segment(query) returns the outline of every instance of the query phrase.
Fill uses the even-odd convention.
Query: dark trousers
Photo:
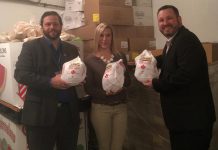
[[[208,150],[210,145],[210,143],[212,136],[212,131],[213,127],[208,128],[199,130],[192,130],[176,131],[170,130],[170,132],[171,150]]]
[[[29,149],[30,150],[53,150],[55,145],[57,150],[76,150],[77,144],[78,135],[79,127],[79,122],[77,118],[75,120],[72,118],[72,114],[70,108],[67,103],[63,105],[58,107],[57,115],[55,123],[53,126],[46,127],[30,126],[26,126],[27,138],[27,142]]]

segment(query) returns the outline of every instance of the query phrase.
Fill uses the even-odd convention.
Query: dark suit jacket
[[[55,61],[53,50],[49,46],[48,41],[45,40],[45,38],[40,38],[35,40],[27,42],[23,44],[22,50],[17,62],[14,76],[17,82],[24,84],[28,87],[24,104],[24,107],[22,111],[22,122],[27,125],[46,126],[52,125],[54,123],[56,115],[58,98],[57,95],[57,89],[52,88],[50,85],[50,79],[54,76],[58,69],[59,71],[58,65]],[[78,48],[66,42],[62,42],[62,48],[63,52],[62,61],[63,63],[72,59],[78,56]],[[72,117],[76,120],[74,121],[79,121],[78,102],[79,102],[74,87],[68,89],[73,94],[71,103],[72,113]]]
[[[183,26],[179,30],[176,35],[173,39],[166,55],[166,47],[165,47],[162,55],[157,58],[157,66],[161,69],[161,73],[158,79],[153,79],[152,82],[154,89],[160,93],[161,103],[164,118],[166,124],[169,129],[181,130],[186,129],[200,129],[208,127],[212,125],[215,120],[215,113],[212,95],[209,80],[208,70],[208,66],[205,52],[203,47],[196,35],[195,35]]]

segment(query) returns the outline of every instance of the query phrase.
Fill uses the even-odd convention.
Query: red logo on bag
[[[142,64],[141,69],[145,69],[146,68],[144,64],[143,66]]]
[[[20,98],[24,101],[25,99],[27,88],[27,86],[22,84],[18,84],[18,93],[17,93]]]
[[[76,72],[77,71],[73,70],[72,69],[71,74],[75,74]]]
[[[109,78],[109,74],[105,74],[104,78],[105,76],[105,78]]]

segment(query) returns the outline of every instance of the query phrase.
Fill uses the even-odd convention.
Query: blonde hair
[[[100,23],[96,28],[95,32],[94,41],[94,52],[97,52],[99,47],[99,42],[100,36],[105,29],[109,29],[111,30],[112,38],[111,44],[110,48],[113,53],[114,51],[114,35],[112,26],[109,25],[105,23]]]

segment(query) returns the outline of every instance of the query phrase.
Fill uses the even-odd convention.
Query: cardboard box
[[[210,64],[216,61],[218,61],[218,43],[202,43],[202,44],[204,48],[206,53],[207,59],[208,64]]]
[[[137,26],[152,26],[154,25],[153,20],[153,12],[152,7],[143,6],[145,7],[139,6],[133,6],[133,11],[134,21],[134,25]]]
[[[99,4],[99,0],[95,0],[97,1],[86,1],[85,4],[84,12],[85,16],[85,21],[87,25],[91,23],[96,23],[105,22],[114,25],[132,25],[134,24],[133,19],[133,11],[132,7],[111,6],[101,5]]]
[[[75,29],[74,29],[67,31],[72,34],[73,34],[78,37],[79,37],[83,40],[89,40],[94,38],[95,29],[97,25],[98,24],[92,23],[89,24]]]
[[[146,49],[149,50],[156,49],[155,44],[155,39],[153,38],[129,38],[129,50],[132,51],[137,51],[141,52]]]
[[[111,26],[113,27],[114,33],[114,37],[120,38],[127,37],[125,38],[141,37],[139,38],[145,37],[150,38],[154,38],[154,26],[134,26],[116,25]],[[97,25],[98,24],[92,23],[87,25],[86,25],[82,27],[76,29],[70,30],[68,32],[75,35],[76,36],[80,37],[83,40],[87,40],[94,39],[95,29]]]
[[[99,4],[101,5],[110,6],[120,6],[122,7],[127,6],[132,6],[132,0],[99,0]]]
[[[114,41],[114,48],[117,52],[118,51],[122,52],[126,54],[128,53],[129,45],[128,38],[115,38]]]
[[[82,41],[84,42],[84,58],[88,56],[89,55],[94,52],[94,40],[92,39],[90,40],[86,40]]]
[[[136,37],[141,38],[154,38],[154,26],[121,26],[113,25],[114,37],[117,38],[132,38]],[[97,25],[97,24],[92,23],[92,24],[87,25],[76,29],[70,30],[68,32],[75,35],[76,36],[80,37],[81,39],[86,41],[88,40],[92,40],[94,39],[95,29]]]
[[[152,0],[135,0],[136,6],[141,6],[152,7]]]
[[[84,6],[85,0],[65,0],[65,11],[84,11]]]
[[[144,37],[149,38],[154,38],[154,26],[134,26],[135,33],[135,37],[142,37],[140,38]]]
[[[109,24],[116,25],[132,25],[134,24],[133,17],[133,11],[132,7],[121,7],[105,6],[100,6],[99,11],[99,18],[100,16],[99,22],[105,22]]]
[[[136,37],[141,38],[145,37],[148,38],[154,38],[154,26],[113,26],[114,31],[115,35],[115,37],[123,37],[132,38]]]

